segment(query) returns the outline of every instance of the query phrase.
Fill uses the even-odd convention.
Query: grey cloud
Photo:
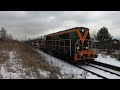
[[[18,39],[24,39],[25,34],[26,35],[29,37],[34,37],[39,36],[60,30],[73,27],[74,26],[81,26],[83,25],[91,29],[91,33],[93,29],[93,31],[97,31],[99,29],[103,26],[106,26],[110,31],[112,35],[119,37],[119,36],[115,31],[118,32],[120,28],[120,20],[119,15],[120,17],[120,12],[118,11],[82,11],[0,11],[0,27],[5,27],[8,31],[9,33],[13,34],[14,37]],[[113,32],[114,31],[114,34]]]

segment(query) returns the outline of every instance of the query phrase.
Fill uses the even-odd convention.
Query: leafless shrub
[[[26,74],[26,76],[30,76],[30,75],[32,71],[33,76],[35,76],[35,78],[40,78],[40,79],[42,78],[38,71],[38,69],[45,70],[45,71],[49,71],[50,73],[48,80],[49,79],[58,79],[58,76],[56,75],[60,75],[60,72],[58,68],[56,67],[50,66],[46,61],[45,63],[45,59],[44,61],[39,54],[40,53],[38,53],[33,49],[28,46],[22,42],[21,42],[14,40],[5,40],[7,41],[2,41],[0,44],[0,51],[4,50],[9,51],[16,51],[16,52],[18,56],[18,58],[22,59],[21,60],[20,63],[22,63],[23,68],[29,68],[25,71],[22,72]],[[4,63],[4,60],[8,60],[7,59],[6,55],[4,58],[3,53],[1,54],[0,52],[0,63]],[[16,72],[15,71],[9,68],[8,69],[8,71],[12,72]],[[10,66],[10,65],[11,64],[7,63],[7,67],[11,67]],[[27,78],[25,77],[23,76],[23,78]]]

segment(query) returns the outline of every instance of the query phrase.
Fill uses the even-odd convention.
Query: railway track
[[[120,72],[118,71],[116,71],[112,69],[100,66],[92,64],[87,65],[93,67],[100,69],[101,70],[103,70],[112,74],[114,74],[118,76],[120,76]]]
[[[104,70],[102,66],[102,68],[92,65],[76,65],[76,66],[85,70],[92,73],[92,74],[97,75],[97,76],[102,78],[105,79],[114,79],[112,78],[116,79],[120,79],[120,74],[113,72],[104,68]]]
[[[108,64],[96,61],[94,61],[90,63],[93,63],[91,64],[98,65],[104,67],[109,68],[113,70],[118,71],[120,72],[120,67],[115,66]]]
[[[95,64],[89,63],[91,64],[85,64],[81,65],[75,64],[68,62],[69,63],[79,68],[91,73],[94,75],[96,75],[101,78],[104,79],[120,79],[120,72],[112,69],[113,68],[109,68],[106,66],[105,68],[103,64],[103,67],[102,65],[100,66]],[[113,65],[113,67],[114,67],[114,66]]]
[[[95,75],[103,79],[120,79],[120,72],[118,71],[113,70],[113,68],[111,71],[111,69],[107,67],[107,68],[101,65],[100,66],[97,64],[92,64],[92,63],[88,65],[89,64],[84,65],[86,64],[80,65],[76,64],[68,62],[68,63],[73,65],[88,72],[93,74],[94,75]],[[61,60],[64,61],[66,60]],[[52,57],[54,57],[53,55]]]
[[[95,75],[103,79],[110,79],[108,78],[103,76],[92,71],[80,66],[74,65],[76,64],[71,64],[79,68],[91,73],[94,75]]]

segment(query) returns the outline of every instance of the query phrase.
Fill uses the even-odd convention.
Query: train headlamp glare
[[[88,47],[85,48],[88,49]]]
[[[78,45],[77,50],[79,50],[79,46]]]
[[[82,32],[84,32],[84,29],[82,29]]]

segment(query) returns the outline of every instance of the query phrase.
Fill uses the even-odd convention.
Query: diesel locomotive
[[[63,59],[69,61],[75,62],[80,61],[80,62],[84,61],[86,62],[93,61],[96,57],[97,59],[97,55],[94,50],[94,43],[90,36],[89,29],[90,28],[82,27],[76,27],[69,29],[65,30],[50,34],[43,36],[41,40],[40,38],[40,44],[38,41],[39,45],[38,43],[38,48],[42,49],[43,51],[61,59]]]
[[[65,30],[50,34],[42,36],[41,38],[37,39],[31,41],[31,45],[36,48],[38,48],[47,53],[54,56],[55,57],[60,58],[60,59],[72,62],[90,62],[94,60],[96,57],[97,59],[97,55],[94,50],[94,42],[91,38],[89,30],[89,28],[83,27],[76,27],[72,28]]]

